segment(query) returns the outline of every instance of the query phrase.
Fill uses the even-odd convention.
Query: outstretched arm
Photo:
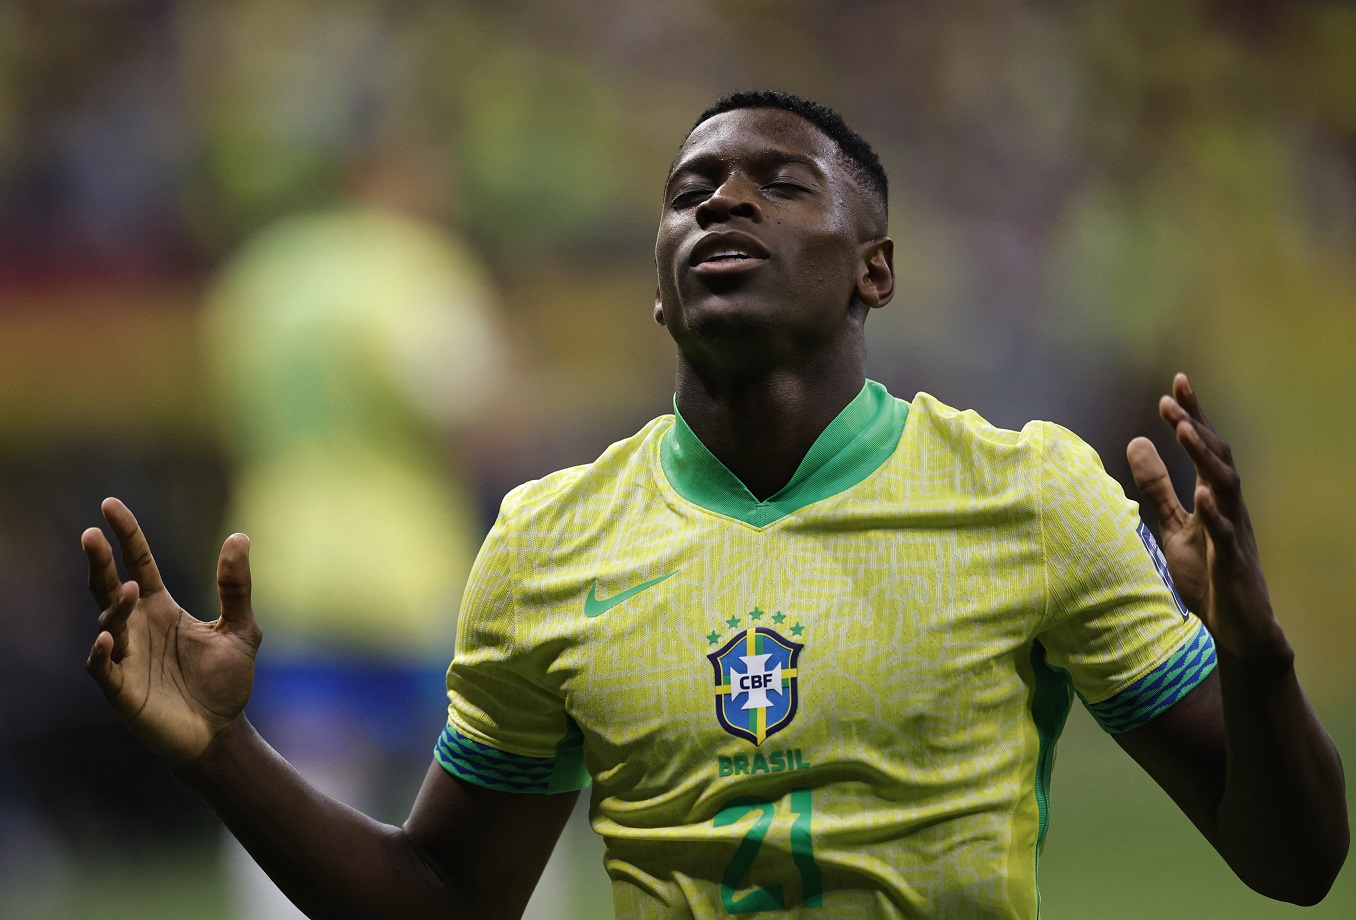
[[[1178,704],[1140,728],[1115,736],[1121,745],[1173,798],[1245,883],[1270,897],[1302,904],[1316,903],[1325,896],[1344,861],[1349,842],[1343,771],[1337,752],[1304,695],[1294,671],[1294,653],[1273,612],[1230,447],[1205,419],[1186,375],[1175,376],[1172,396],[1163,396],[1159,412],[1193,462],[1197,475],[1192,514],[1178,502],[1163,461],[1147,438],[1134,439],[1127,451],[1135,481],[1160,520],[1165,555],[1175,584],[1186,605],[1204,621],[1217,644],[1217,670]]]
[[[197,620],[175,603],[164,586],[145,537],[130,511],[117,499],[107,499],[102,509],[118,540],[129,581],[120,580],[110,544],[96,527],[80,538],[90,564],[89,586],[103,610],[87,668],[113,707],[136,737],[170,764],[179,780],[200,793],[290,899],[312,917],[519,917],[578,794],[519,795],[482,789],[454,778],[435,763],[430,769],[410,817],[401,828],[382,824],[313,789],[255,731],[242,713],[252,688],[253,662],[262,636],[252,614],[248,539],[238,533],[226,539],[216,571],[222,615],[210,623]]]
[[[202,758],[175,771],[180,781],[199,792],[269,876],[307,916],[315,918],[520,918],[579,793],[548,795],[519,794],[483,789],[452,776],[436,763],[431,764],[408,820],[400,827],[383,824],[315,790],[241,718],[218,738]]]

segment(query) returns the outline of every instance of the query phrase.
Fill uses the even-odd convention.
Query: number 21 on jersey
[[[740,797],[733,800],[714,817],[714,827],[724,827],[737,823],[756,812],[756,818],[741,840],[722,877],[720,888],[722,903],[732,915],[787,908],[783,885],[779,883],[765,887],[757,886],[741,894],[740,884],[751,869],[759,851],[776,818],[779,803],[755,797]],[[812,810],[812,789],[793,790],[789,798],[791,817],[790,837],[792,861],[800,877],[801,907],[820,907],[822,903],[822,873],[814,858],[811,830]]]

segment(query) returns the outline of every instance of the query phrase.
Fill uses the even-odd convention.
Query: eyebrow
[[[757,169],[766,170],[786,166],[801,166],[811,171],[819,179],[827,179],[826,175],[816,159],[803,154],[772,148],[758,152],[752,158],[752,165]],[[666,191],[680,175],[687,173],[703,174],[713,172],[729,158],[714,152],[698,154],[675,163],[671,169],[665,185]]]

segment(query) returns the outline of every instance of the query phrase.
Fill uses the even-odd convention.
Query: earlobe
[[[864,251],[857,286],[857,295],[861,301],[871,308],[879,308],[889,303],[893,296],[895,288],[895,275],[893,263],[893,241],[887,237],[868,243]]]
[[[660,290],[657,285],[656,289],[654,303],[654,318],[657,323],[662,326],[666,326],[664,318],[662,302]]]

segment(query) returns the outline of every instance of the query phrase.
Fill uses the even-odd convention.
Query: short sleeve
[[[534,646],[523,633],[527,625],[515,603],[514,570],[529,561],[518,557],[510,514],[503,510],[483,545],[472,570],[462,602],[454,657],[447,675],[448,721],[435,749],[435,759],[449,773],[474,784],[503,791],[531,793],[553,793],[583,789],[590,781],[583,764],[582,736],[565,709],[562,698],[549,687],[546,678],[549,650]]]
[[[1070,432],[1055,425],[1040,423],[1046,439],[1036,473],[1040,477],[1041,526],[1045,549],[1048,602],[1044,631],[1038,636],[1048,666],[1067,673],[1074,688],[1098,723],[1112,734],[1132,730],[1165,711],[1201,682],[1215,666],[1215,646],[1203,623],[1185,608],[1175,590],[1162,554],[1151,532],[1139,519],[1137,506],[1105,471],[1095,452]]]

